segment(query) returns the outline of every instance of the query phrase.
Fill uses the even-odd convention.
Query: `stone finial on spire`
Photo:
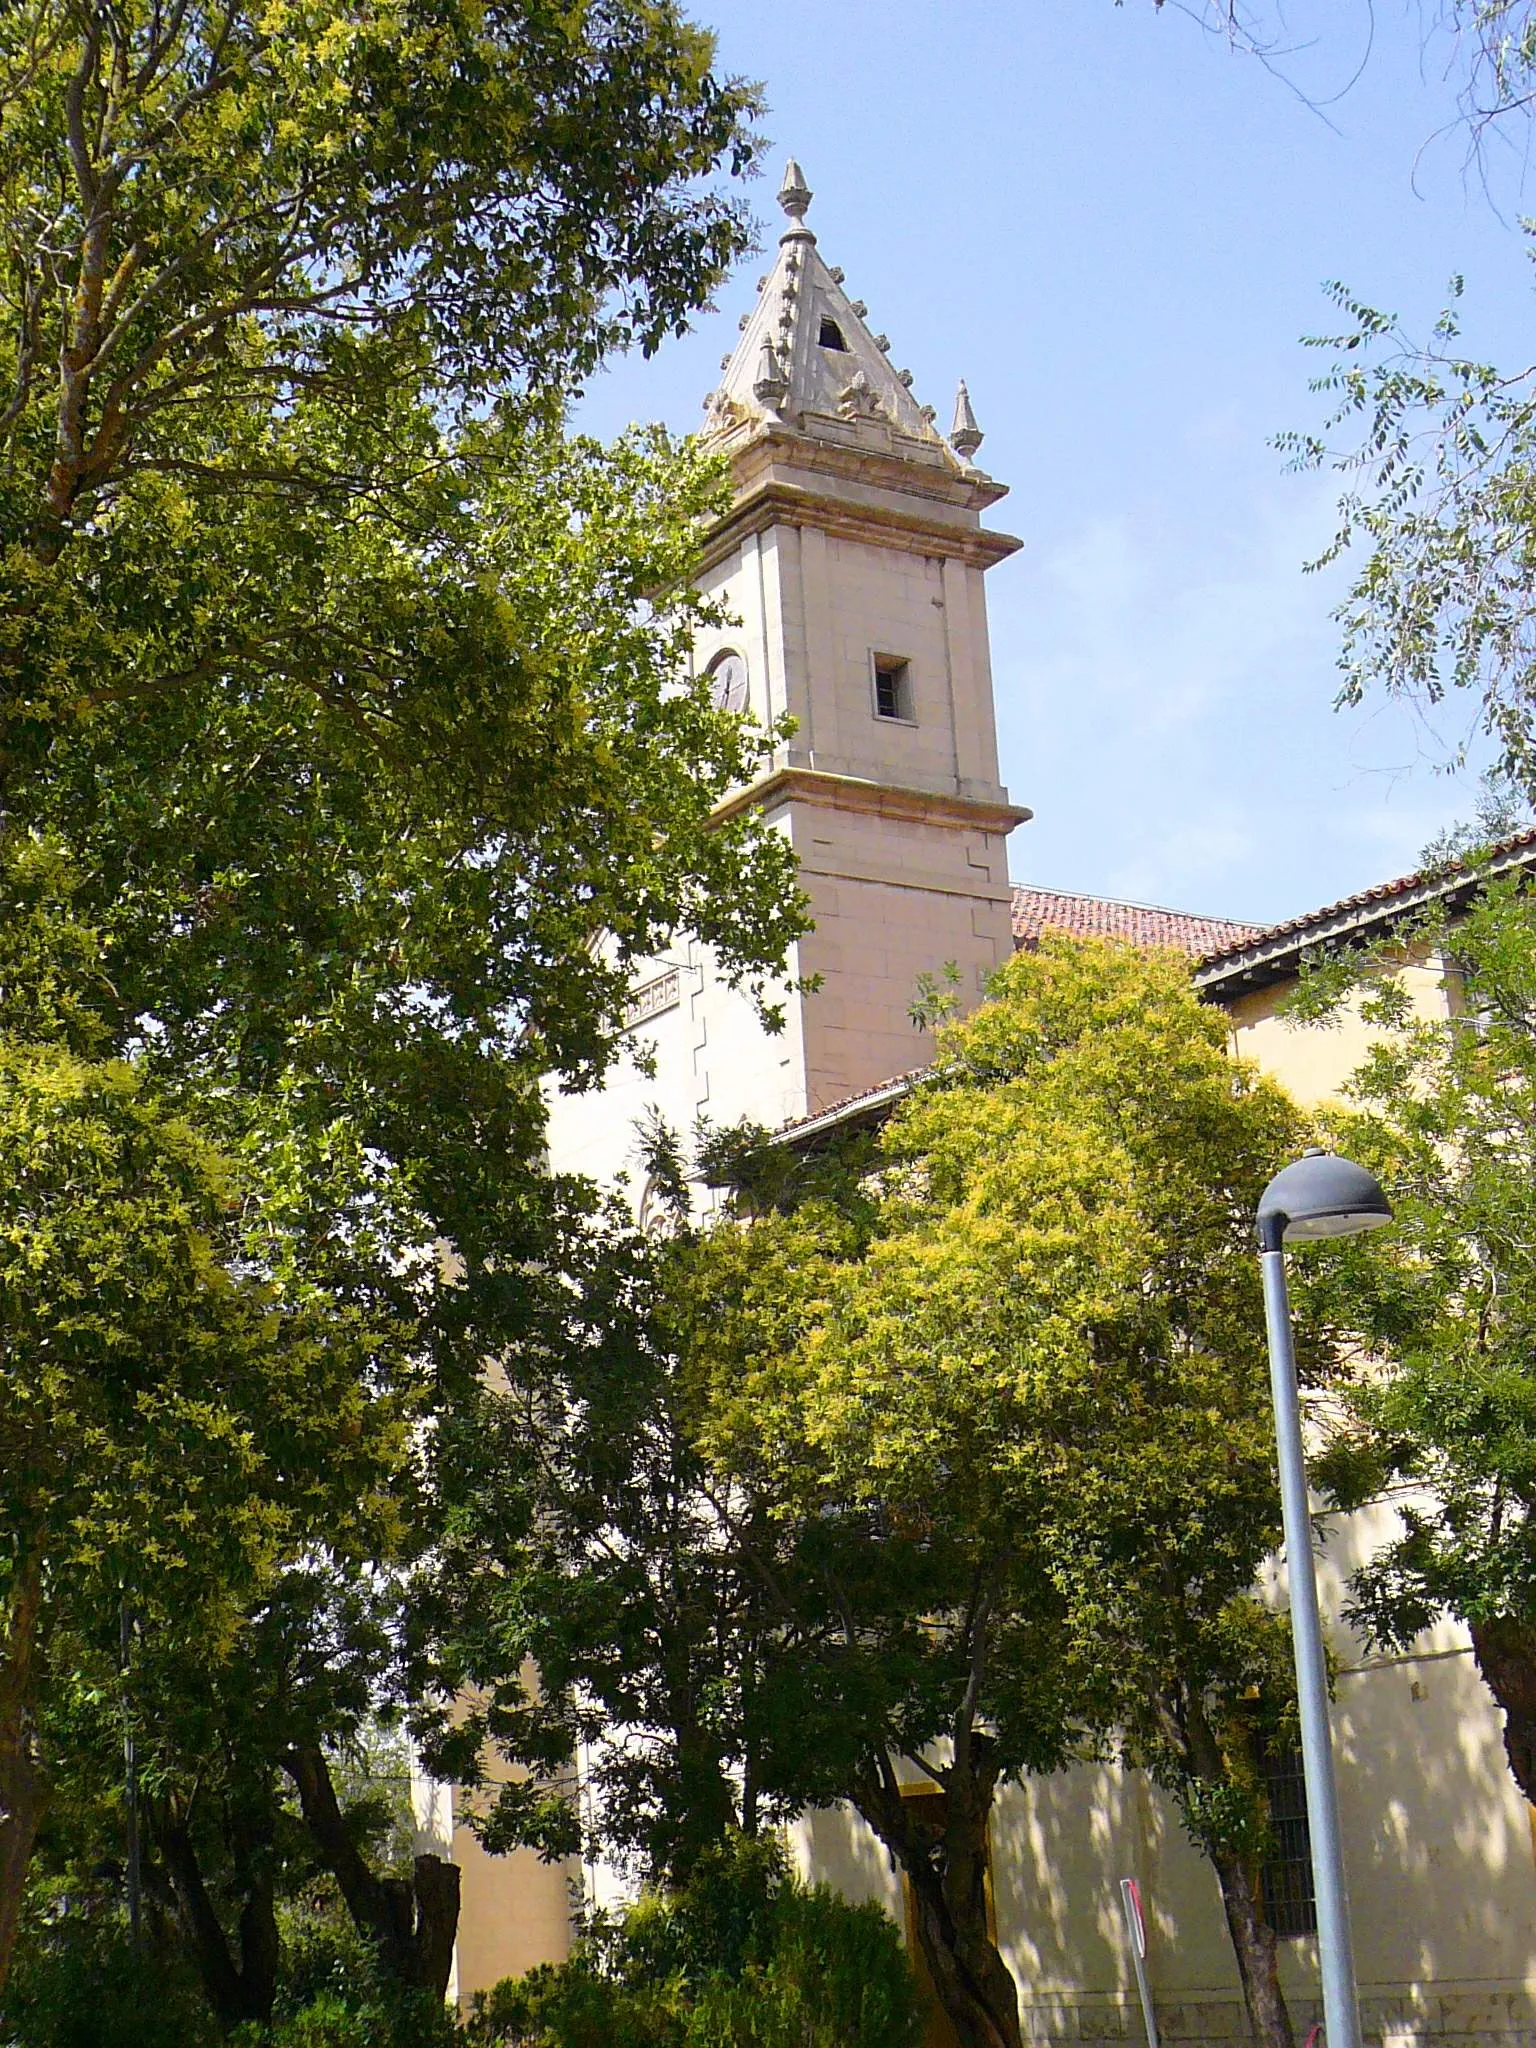
[[[810,206],[813,194],[797,161],[792,156],[787,162],[778,197],[781,207],[795,224],[801,223]]]
[[[952,426],[949,436],[950,446],[969,464],[985,438],[977,423],[963,378],[958,386]]]

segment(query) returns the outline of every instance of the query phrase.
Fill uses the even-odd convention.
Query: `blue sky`
[[[1359,81],[1321,116],[1292,86],[1321,101],[1345,85],[1367,47],[1369,0],[1290,0],[1293,53],[1280,79],[1149,0],[887,0],[694,0],[693,11],[719,32],[723,67],[761,80],[768,98],[769,176],[752,189],[765,237],[777,231],[773,193],[785,154],[797,155],[816,194],[809,224],[943,420],[964,374],[986,439],[979,462],[1012,489],[991,516],[1026,545],[988,578],[1004,781],[1036,814],[1011,840],[1014,879],[1268,921],[1411,869],[1425,840],[1472,807],[1474,790],[1441,770],[1470,713],[1459,703],[1435,726],[1387,702],[1335,713],[1338,580],[1302,573],[1331,531],[1334,483],[1286,473],[1269,437],[1322,417],[1306,379],[1322,365],[1297,339],[1331,324],[1320,286],[1336,276],[1425,332],[1454,270],[1466,274],[1468,341],[1511,367],[1534,357],[1532,270],[1514,220],[1535,206],[1513,154],[1493,160],[1490,196],[1454,131],[1444,49],[1422,50],[1417,0],[1376,0],[1374,46]],[[639,418],[692,428],[764,262],[750,259],[694,334],[604,374],[585,396],[579,423],[606,435]]]

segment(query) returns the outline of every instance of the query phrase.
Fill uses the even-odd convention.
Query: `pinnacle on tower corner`
[[[950,446],[969,464],[985,438],[977,423],[965,381],[961,379],[958,385],[952,426],[949,438]]]
[[[789,384],[783,373],[778,354],[771,338],[766,334],[762,337],[757,373],[753,386],[753,393],[758,402],[770,411],[777,410],[788,395]]]

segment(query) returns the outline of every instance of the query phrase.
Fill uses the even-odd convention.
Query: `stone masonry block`
[[[1223,2042],[1247,2037],[1249,2031],[1245,2009],[1240,2000],[1204,2000],[1158,2006],[1159,2033],[1168,2041]]]
[[[1117,2005],[1095,2002],[1078,2007],[1076,2014],[1076,2035],[1080,2042],[1118,2043],[1124,2040],[1126,2032],[1124,2008]]]
[[[1522,2010],[1517,2018],[1513,1993],[1480,1990],[1466,1992],[1441,1994],[1437,1999],[1440,2036],[1469,2035],[1479,2037],[1502,2036],[1517,2029],[1521,2022],[1530,2024],[1528,2011]]]

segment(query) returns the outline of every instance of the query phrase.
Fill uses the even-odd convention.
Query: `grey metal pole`
[[[1260,1253],[1269,1350],[1300,1719],[1302,1753],[1316,1905],[1327,2048],[1362,2048],[1334,1771],[1326,1667],[1316,1588],[1310,1509],[1283,1251],[1266,1249]]]
[[[1154,2007],[1146,1972],[1145,1959],[1145,1925],[1135,1879],[1122,1879],[1120,1883],[1123,1915],[1126,1923],[1136,1981],[1143,2014],[1148,2048],[1161,2048]]]
[[[135,1741],[127,1685],[131,1654],[132,1616],[125,1598],[120,1604],[120,1652],[123,1681],[122,1710],[126,1805],[126,1889],[131,1941],[136,1946],[140,1940],[142,1912],[142,1879],[138,1776]]]

